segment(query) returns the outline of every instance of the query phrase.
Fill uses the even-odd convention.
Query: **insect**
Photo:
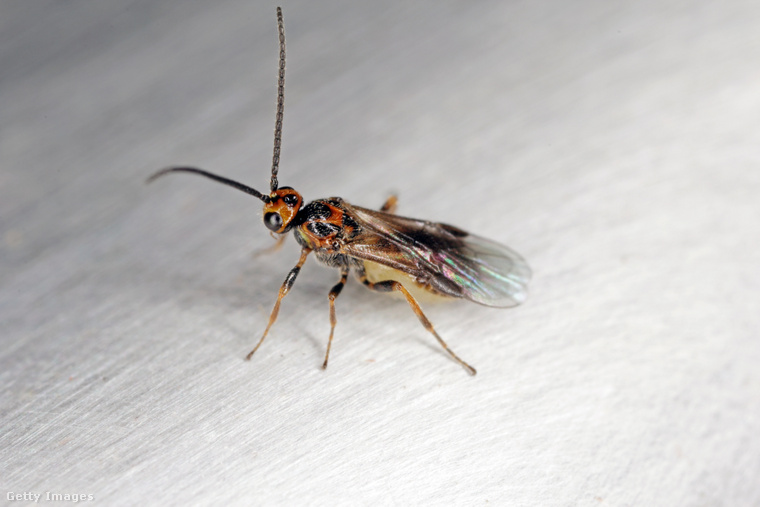
[[[279,74],[273,157],[269,193],[265,194],[243,184],[194,167],[168,167],[153,174],[146,182],[151,182],[164,175],[176,172],[197,174],[247,193],[263,201],[263,220],[266,227],[279,237],[277,246],[292,232],[301,248],[300,258],[284,280],[269,318],[268,324],[257,344],[245,358],[249,360],[260,347],[278,316],[282,299],[288,294],[308,256],[312,253],[319,262],[340,272],[340,280],[328,293],[330,330],[323,366],[327,367],[336,324],[335,301],[341,292],[351,271],[369,289],[380,292],[398,292],[403,296],[426,330],[431,333],[448,354],[471,374],[475,376],[476,370],[456,355],[439,335],[423,312],[412,292],[416,290],[442,297],[465,299],[490,307],[510,307],[518,305],[526,299],[531,270],[523,258],[510,248],[471,234],[451,225],[402,217],[395,214],[397,200],[395,196],[390,197],[379,211],[352,205],[337,196],[305,203],[301,194],[291,187],[279,186],[278,177],[284,104],[285,41],[282,11],[278,6],[277,17],[279,37]]]

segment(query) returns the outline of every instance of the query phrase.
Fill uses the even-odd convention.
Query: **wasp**
[[[266,194],[246,185],[195,167],[168,167],[153,174],[147,181],[149,183],[169,173],[189,173],[199,175],[250,194],[263,202],[263,223],[275,235],[279,235],[278,247],[291,231],[301,248],[300,258],[282,283],[266,328],[258,342],[246,357],[248,361],[260,347],[277,318],[282,300],[289,292],[308,257],[312,253],[320,263],[340,271],[340,280],[328,293],[330,332],[322,368],[327,367],[336,324],[335,302],[352,271],[362,284],[374,291],[400,293],[428,332],[432,334],[445,351],[470,374],[475,375],[477,371],[457,355],[438,334],[418,303],[414,294],[426,293],[446,298],[464,299],[490,307],[513,307],[526,299],[531,270],[525,260],[512,249],[446,224],[402,217],[395,214],[397,198],[392,195],[379,210],[355,206],[338,197],[319,199],[306,203],[301,194],[291,187],[279,185],[278,179],[284,106],[285,40],[282,10],[277,7],[277,19],[279,38],[279,70],[273,157],[271,169],[270,192]]]

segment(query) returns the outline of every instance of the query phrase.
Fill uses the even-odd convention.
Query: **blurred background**
[[[266,191],[271,160],[278,49],[274,2],[80,1],[0,2],[0,486],[5,492],[80,493],[115,505],[192,503],[491,503],[503,505],[752,505],[760,504],[760,340],[758,245],[760,133],[760,7],[750,1],[580,2],[282,2],[288,51],[280,183],[297,188],[307,200],[335,195],[362,206],[378,208],[391,193],[399,194],[399,214],[449,223],[513,247],[534,269],[530,300],[514,310],[497,310],[466,303],[422,306],[448,344],[480,373],[471,379],[431,339],[406,305],[350,282],[337,302],[338,323],[328,371],[320,370],[329,331],[327,293],[339,276],[309,260],[281,309],[279,320],[251,364],[242,360],[263,331],[280,284],[299,256],[293,240],[275,255],[253,256],[273,243],[261,221],[260,201],[192,176],[174,175],[146,187],[143,180],[159,167],[182,164],[199,166]]]

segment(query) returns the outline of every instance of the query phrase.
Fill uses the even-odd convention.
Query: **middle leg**
[[[328,295],[330,308],[330,319],[331,329],[324,362],[322,368],[326,369],[327,366],[333,338],[335,326],[337,321],[335,311],[335,300],[342,290],[347,280],[349,269],[348,265],[341,268],[341,276],[340,280],[330,291]]]

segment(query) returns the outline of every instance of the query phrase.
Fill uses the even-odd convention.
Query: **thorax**
[[[312,249],[317,256],[319,260],[329,265],[335,265],[329,260],[339,253],[344,242],[356,236],[362,229],[346,208],[342,199],[334,197],[325,199],[318,199],[307,204],[299,211],[294,228],[294,235],[297,241],[301,246]]]

